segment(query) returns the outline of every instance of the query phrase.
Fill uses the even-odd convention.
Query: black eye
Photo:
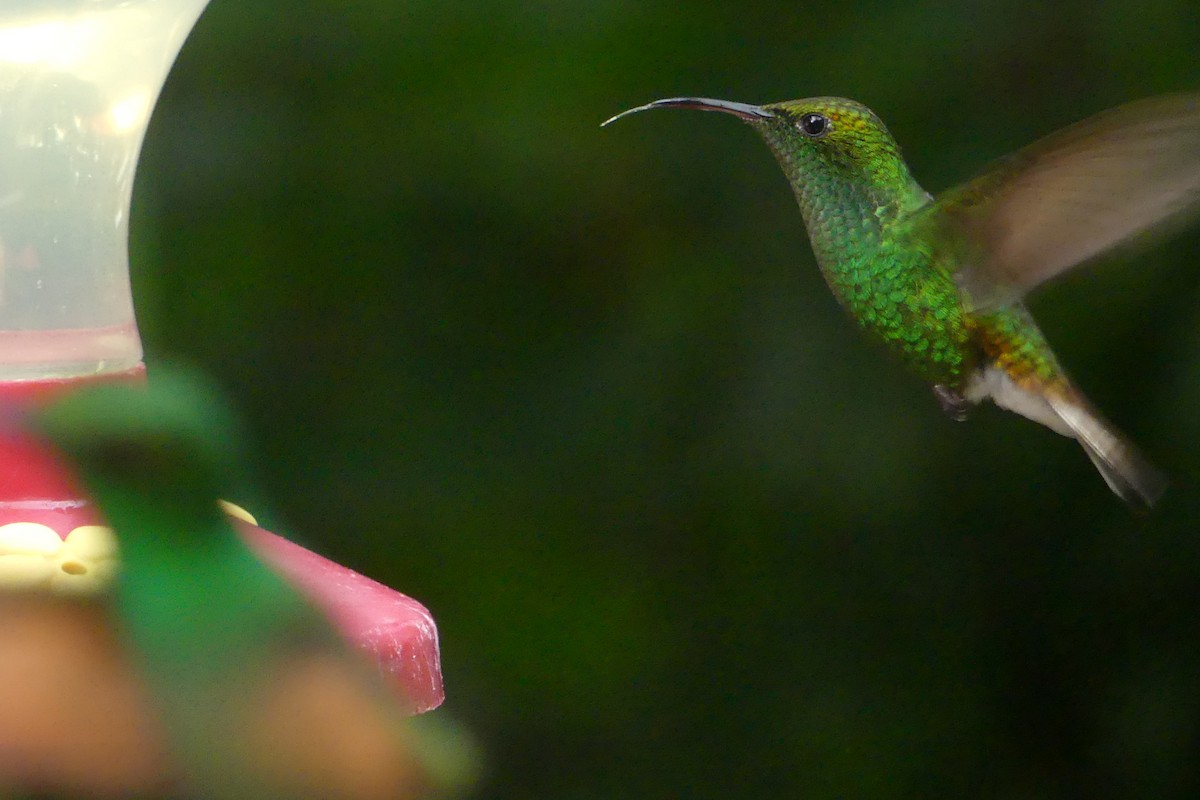
[[[800,119],[799,126],[802,131],[807,135],[814,138],[822,136],[828,129],[828,119],[822,115],[814,113],[809,113],[803,115]]]

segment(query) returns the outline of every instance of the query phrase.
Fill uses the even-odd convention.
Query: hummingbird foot
[[[944,385],[938,384],[933,386],[933,392],[939,403],[943,412],[952,419],[959,422],[965,421],[968,417],[970,403],[964,395]]]

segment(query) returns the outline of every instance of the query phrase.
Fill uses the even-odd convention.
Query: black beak
[[[774,118],[773,114],[759,106],[707,98],[688,98],[670,98],[658,100],[645,105],[630,109],[614,116],[603,123],[601,127],[606,126],[627,115],[655,108],[684,108],[729,113],[751,122]]]

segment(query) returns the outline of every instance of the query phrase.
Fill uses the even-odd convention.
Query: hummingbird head
[[[841,207],[848,205],[859,206],[872,215],[880,208],[897,212],[906,211],[924,202],[928,196],[915,184],[893,137],[879,118],[865,106],[853,100],[834,97],[817,97],[766,104],[759,106],[707,98],[668,98],[631,109],[608,120],[606,125],[626,115],[655,108],[686,108],[727,113],[742,119],[761,134],[787,174],[807,219],[832,202]]]
[[[243,489],[246,484],[239,426],[220,393],[195,373],[161,363],[145,386],[102,384],[72,392],[51,405],[34,411],[27,422],[32,431],[46,439],[71,463],[95,499],[109,511],[118,501],[132,499],[145,504],[149,497],[213,513],[215,499]]]
[[[756,126],[781,160],[794,161],[796,169],[815,178],[834,173],[847,178],[874,179],[882,166],[903,163],[898,146],[884,124],[870,109],[853,100],[833,97],[819,97],[768,104],[761,109],[771,115]]]

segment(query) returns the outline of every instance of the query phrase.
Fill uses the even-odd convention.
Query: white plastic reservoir
[[[169,67],[208,0],[1,0],[0,5],[0,380],[43,379],[122,371],[138,366],[142,353],[136,327],[128,277],[128,221],[134,173],[147,124]]]

